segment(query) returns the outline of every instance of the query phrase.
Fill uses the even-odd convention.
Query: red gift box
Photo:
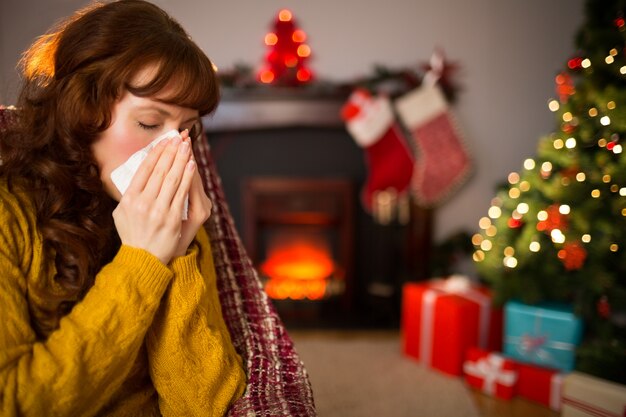
[[[406,283],[403,288],[402,311],[402,345],[405,354],[419,360],[426,365],[452,375],[462,375],[466,350],[474,345],[491,350],[500,350],[502,341],[502,310],[491,308],[491,292],[485,287],[471,284],[466,277],[454,276],[445,280],[437,279],[421,283]]]
[[[517,365],[514,361],[494,352],[490,352],[477,348],[470,348],[467,352],[467,358],[463,365],[466,382],[471,386],[475,387],[490,395],[503,399],[511,399],[515,394],[518,377]]]
[[[562,381],[564,374],[554,369],[541,367],[536,365],[518,363],[517,365],[519,376],[517,391],[518,395],[530,400],[540,403],[558,412],[561,407],[561,395]]]

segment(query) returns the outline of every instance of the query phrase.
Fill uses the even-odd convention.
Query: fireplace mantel
[[[243,90],[223,90],[222,98],[216,112],[203,118],[203,125],[208,132],[225,131],[237,131],[297,127],[334,128],[341,128],[344,124],[340,116],[341,109],[347,97],[336,93],[314,92],[303,90],[282,90],[277,88],[270,90],[255,91]]]

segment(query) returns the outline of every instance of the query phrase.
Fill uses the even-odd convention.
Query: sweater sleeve
[[[245,377],[241,360],[233,346],[222,315],[217,291],[215,270],[208,237],[202,228],[187,255],[174,259],[170,265],[175,275],[146,338],[152,380],[159,396],[159,406],[163,416],[220,416],[225,414],[230,404],[242,394],[245,388]]]
[[[70,313],[61,319],[59,326],[45,341],[39,341],[31,327],[27,297],[27,272],[22,261],[25,251],[34,249],[25,242],[16,243],[18,239],[29,239],[23,235],[23,222],[13,221],[0,204],[0,416],[93,416],[109,399],[125,379],[137,355],[164,292],[172,277],[172,272],[155,257],[140,249],[122,246],[115,258],[96,275],[94,284],[82,301],[76,304]]]

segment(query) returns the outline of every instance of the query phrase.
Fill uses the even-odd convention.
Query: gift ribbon
[[[475,362],[467,361],[464,364],[464,372],[469,375],[484,379],[482,390],[489,395],[494,395],[496,388],[496,384],[500,384],[504,386],[510,387],[514,385],[517,379],[517,372],[513,370],[507,370],[503,369],[505,362],[505,358],[497,354],[491,353]]]
[[[462,276],[452,276],[445,280],[432,280],[430,288],[425,291],[422,300],[420,329],[421,331],[419,355],[420,361],[426,365],[430,366],[432,359],[432,354],[434,311],[435,304],[438,297],[442,295],[455,294],[474,302],[479,305],[478,343],[481,348],[486,349],[487,345],[490,316],[491,298],[487,295],[471,287],[471,284],[467,278]]]
[[[571,343],[556,341],[549,341],[546,336],[534,337],[526,334],[521,336],[506,336],[505,342],[517,346],[517,351],[524,357],[528,357],[535,356],[545,362],[552,362],[555,360],[547,349],[561,350],[566,351],[571,351],[575,349],[575,345]]]
[[[619,411],[616,413],[585,401],[583,401],[573,397],[563,396],[563,404],[568,406],[584,415],[590,415],[600,417],[622,417],[626,417],[626,406],[623,410],[621,416],[619,415]]]
[[[551,378],[551,383],[550,392],[549,405],[552,410],[559,411],[561,407],[561,393],[562,381],[563,375],[559,373],[554,373]]]

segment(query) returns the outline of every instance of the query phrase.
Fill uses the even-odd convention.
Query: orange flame
[[[269,249],[267,260],[261,265],[260,270],[269,277],[265,289],[269,296],[276,299],[302,299],[306,298],[314,300],[323,298],[326,291],[327,281],[335,270],[335,265],[331,257],[330,252],[326,244],[317,242],[313,239],[295,238],[278,242]]]

